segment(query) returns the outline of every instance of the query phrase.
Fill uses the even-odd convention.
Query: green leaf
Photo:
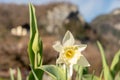
[[[54,65],[46,65],[39,67],[39,68],[50,75],[53,79],[58,80],[66,80],[65,73],[65,71],[59,67],[58,67]]]
[[[77,65],[74,65],[74,69],[77,73],[76,78],[76,80],[100,80],[96,75],[95,77],[94,73],[92,74],[88,74],[88,72],[87,68]]]
[[[33,16],[34,12],[33,14],[33,9],[32,4],[29,4],[29,8],[30,20],[30,39],[29,43],[28,50],[29,55],[30,63],[32,66],[33,68],[34,66],[34,59],[35,55],[32,49],[33,39],[34,41],[34,36],[36,32],[35,27],[33,24],[34,21],[33,18],[34,20]],[[32,22],[32,20],[33,20],[33,21]]]
[[[113,78],[111,74],[110,70],[107,64],[104,51],[102,45],[101,46],[100,42],[97,41],[97,44],[99,48],[101,54],[103,67],[104,76],[105,80],[113,80]]]
[[[82,76],[82,80],[100,80],[97,76],[89,74],[84,75]]]
[[[39,51],[37,57],[38,55],[38,60],[37,58],[38,62],[38,66],[42,66],[42,61],[43,49],[43,44],[41,38],[38,39],[39,43],[38,41]]]
[[[116,72],[117,74],[120,69],[120,49],[115,55],[112,62],[110,69],[114,77],[116,74]]]
[[[100,80],[102,80],[103,76],[103,69],[100,74]]]
[[[30,69],[32,70],[29,75],[27,80],[42,80],[43,76],[43,72],[44,74],[43,70],[39,69]]]
[[[31,4],[29,4],[29,8],[30,18],[30,39],[28,47],[28,50],[30,62],[31,65],[34,69],[40,66],[41,66],[42,62],[42,46],[43,48],[42,44],[42,40],[40,39],[38,30],[37,25],[36,19],[34,6]]]
[[[77,65],[73,65],[75,66],[73,67],[77,74],[76,75],[76,80],[81,80],[83,75],[83,72],[84,68],[76,64]]]
[[[115,77],[115,80],[120,80],[120,70]]]
[[[10,70],[10,76],[11,80],[14,80],[14,72],[10,67],[9,72]]]
[[[22,80],[21,72],[19,68],[17,68],[17,80]]]
[[[88,68],[86,67],[80,66],[79,64],[75,64],[73,67],[77,74],[76,75],[76,80],[81,80],[83,75],[88,74]]]

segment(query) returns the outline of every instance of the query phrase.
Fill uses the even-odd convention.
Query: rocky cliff
[[[111,13],[99,16],[93,20],[91,24],[92,28],[96,30],[98,33],[99,34],[106,40],[110,43],[113,44],[117,45],[115,46],[120,46],[120,9],[117,9],[111,12]]]

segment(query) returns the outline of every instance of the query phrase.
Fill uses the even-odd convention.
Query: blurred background
[[[87,58],[91,65],[89,68],[89,72],[92,73],[94,69],[97,76],[101,72],[102,66],[101,59],[98,47],[97,48],[96,41],[98,40],[101,42],[105,50],[106,55],[109,66],[112,60],[112,59],[117,51],[119,50],[120,46],[120,0],[0,0],[0,77],[3,78],[8,78],[9,76],[9,68],[11,68],[15,69],[18,67],[20,68],[23,76],[26,76],[30,70],[29,65],[28,55],[27,51],[27,47],[29,39],[29,14],[28,3],[30,2],[34,4],[35,6],[38,25],[39,31],[43,41],[43,48],[44,46],[43,55],[43,60],[44,58],[43,64],[55,64],[55,61],[58,55],[53,49],[52,46],[56,40],[62,40],[63,37],[66,31],[69,30],[71,31],[76,39],[76,42],[80,42],[88,45],[88,46],[85,51],[81,52]]]

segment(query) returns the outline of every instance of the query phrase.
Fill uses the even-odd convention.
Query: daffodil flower
[[[73,65],[76,64],[77,64],[84,67],[89,66],[90,66],[90,65],[87,60],[81,53],[81,51],[82,51],[88,46],[83,44],[78,45],[74,45],[75,41],[73,36],[71,32],[69,31],[67,31],[63,39],[62,44],[58,41],[57,40],[56,44],[53,45],[53,47],[58,53],[59,51],[59,56],[56,62],[58,64],[63,64],[63,69],[68,71],[66,72],[67,80],[71,80],[73,72]],[[66,66],[66,70],[65,68]]]
[[[67,31],[63,39],[62,44],[58,41],[57,40],[56,44],[53,45],[53,47],[58,53],[59,51],[59,56],[56,62],[58,64],[64,64],[68,66],[76,64],[80,64],[79,65],[84,67],[89,66],[90,66],[90,65],[87,60],[81,53],[87,46],[87,45],[82,44],[78,45],[74,45],[75,41],[75,40],[71,32],[69,31]]]

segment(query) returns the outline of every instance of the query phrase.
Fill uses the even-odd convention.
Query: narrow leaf
[[[32,72],[34,76],[35,80],[39,80],[33,69],[32,68]]]
[[[21,72],[19,68],[17,68],[17,80],[22,80]]]
[[[44,74],[43,70],[39,69],[34,69],[36,70],[32,69],[30,70],[32,70],[29,75],[27,80],[42,80],[43,76],[43,72]]]
[[[76,64],[77,65],[73,65],[75,66],[73,67],[77,74],[76,75],[76,80],[81,80],[83,75],[83,72],[84,68],[83,67]]]
[[[105,80],[113,80],[112,77],[111,73],[107,64],[104,51],[102,45],[101,46],[100,42],[97,41],[97,44],[99,48],[101,54],[103,67],[104,76]]]
[[[34,38],[36,32],[35,28],[35,24],[33,16],[34,12],[33,10],[34,10],[31,3],[30,5],[29,3],[29,7],[30,21],[30,38],[28,48],[28,52],[31,66],[34,67],[34,63],[35,55],[32,49],[32,46]]]
[[[11,80],[14,80],[14,72],[10,67],[9,72],[10,70],[10,76]]]
[[[40,66],[41,66],[42,62],[42,42],[39,36],[39,32],[38,31],[36,19],[34,6],[31,4],[29,4],[29,8],[30,18],[30,39],[28,49],[29,57],[31,66],[35,69],[36,68]]]
[[[120,70],[115,77],[115,80],[120,80]]]
[[[115,76],[116,72],[117,74],[120,69],[120,49],[115,55],[111,64],[111,65],[110,69],[113,75],[114,76]]]

